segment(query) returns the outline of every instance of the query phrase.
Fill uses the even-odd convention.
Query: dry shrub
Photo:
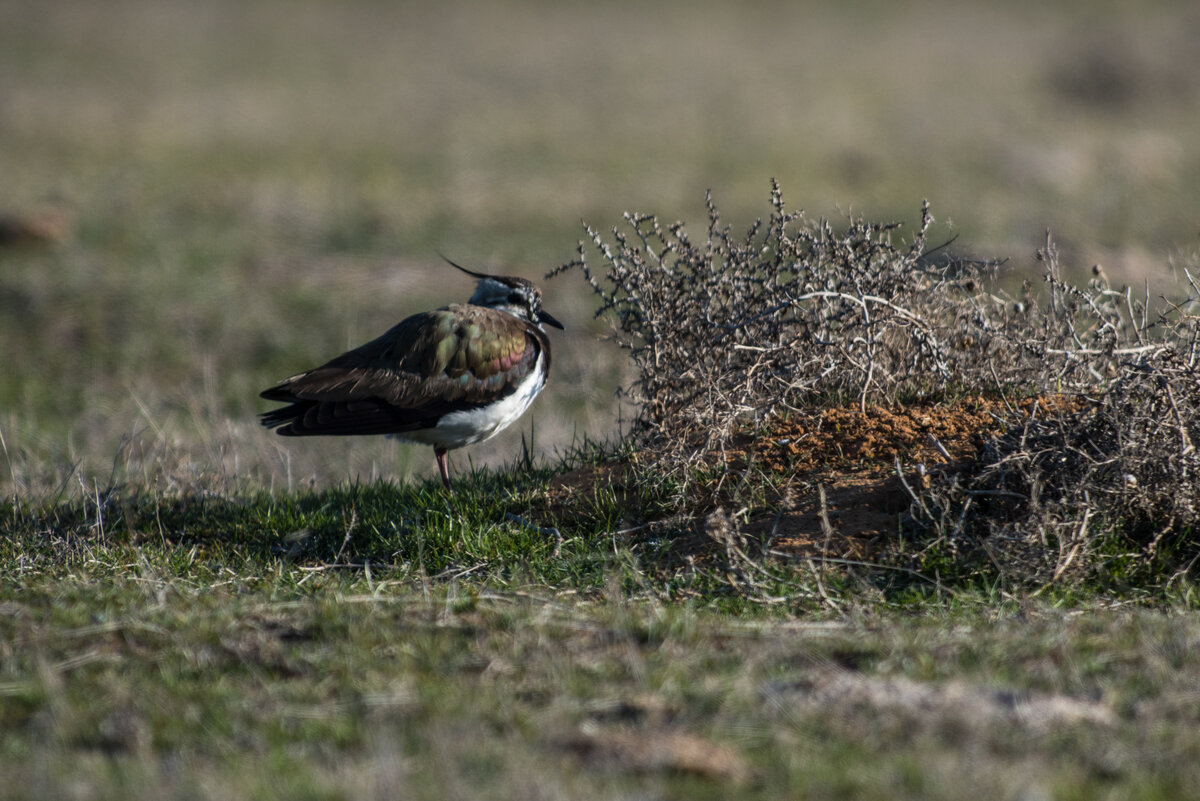
[[[994,389],[1007,392],[1023,385],[1042,392],[1072,392],[1078,401],[1028,416],[1013,409],[1005,432],[987,442],[967,472],[940,476],[914,505],[913,516],[928,543],[951,545],[960,565],[974,566],[981,557],[1016,584],[1039,587],[1081,581],[1107,563],[1107,578],[1153,582],[1191,567],[1197,553],[1197,526],[1200,521],[1200,330],[1200,288],[1191,274],[1183,269],[1189,291],[1182,303],[1161,299],[1156,313],[1148,296],[1135,300],[1129,289],[1112,290],[1100,274],[1082,289],[1061,281],[1058,255],[1050,240],[1038,254],[1046,269],[1047,297],[1023,301],[1024,325],[1006,329],[981,324],[980,333],[995,346],[1015,347],[1033,357],[1033,371],[1021,362],[995,365]]]
[[[1183,302],[1170,302],[1111,288],[1100,271],[1086,287],[1071,286],[1061,278],[1058,255],[1049,237],[1037,256],[1044,266],[1045,293],[1026,282],[1017,298],[998,289],[995,279],[1000,262],[954,258],[926,247],[932,218],[925,203],[920,225],[905,243],[893,242],[899,226],[850,218],[844,230],[785,209],[778,184],[772,184],[770,216],[734,237],[709,196],[707,236],[694,242],[680,222],[664,227],[654,215],[625,214],[625,225],[611,229],[611,241],[590,227],[577,259],[550,274],[578,270],[601,302],[596,315],[609,318],[617,344],[628,350],[639,372],[630,392],[641,407],[636,432],[662,471],[705,462],[734,432],[790,409],[852,399],[862,407],[980,392],[1016,397],[1050,394],[1076,398],[1028,419],[1014,404],[1005,433],[989,442],[967,472],[938,478],[913,504],[911,530],[928,548],[977,566],[979,557],[1025,583],[1083,576],[1098,554],[1097,539],[1119,532],[1143,554],[1159,553],[1166,541],[1177,556],[1192,552],[1200,500],[1200,417],[1199,290],[1190,272]],[[586,261],[593,247],[602,261],[600,275]]]
[[[1128,575],[1109,574],[1123,580],[1153,580],[1146,570],[1185,568],[1195,559],[1200,508],[1200,402],[1200,364],[1195,360],[1194,333],[1187,362],[1176,349],[1166,347],[1120,365],[1117,375],[1086,406],[1028,417],[1013,414],[1009,430],[987,443],[968,473],[940,477],[916,504],[916,519],[934,543],[948,542],[964,556],[982,556],[1018,583],[1037,586],[1082,580],[1103,559],[1122,562]]]
[[[893,397],[904,388],[948,381],[953,373],[953,344],[927,325],[926,319],[953,315],[965,288],[989,265],[961,263],[932,264],[921,260],[931,216],[924,209],[922,225],[909,245],[900,248],[890,241],[898,225],[851,220],[846,232],[835,232],[827,221],[812,223],[785,208],[777,183],[771,193],[772,213],[767,221],[758,220],[743,237],[730,235],[709,195],[707,238],[694,244],[679,221],[664,228],[654,215],[625,214],[627,229],[613,227],[614,247],[596,230],[586,229],[606,268],[598,279],[586,262],[586,246],[581,242],[578,259],[551,272],[551,276],[577,268],[601,301],[597,314],[613,321],[615,342],[628,350],[639,372],[631,393],[640,404],[639,432],[646,441],[657,441],[662,454],[681,455],[676,446],[703,432],[701,451],[720,445],[736,423],[759,419],[782,408],[810,403],[816,398],[852,393],[864,403],[873,396]]]

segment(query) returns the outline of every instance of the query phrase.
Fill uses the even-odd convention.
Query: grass
[[[0,386],[0,421],[12,456],[28,455],[26,485],[57,486],[63,462],[102,475],[121,443],[152,420],[167,443],[236,453],[241,480],[279,486],[285,474],[327,485],[345,478],[426,473],[428,463],[371,443],[280,453],[227,423],[253,418],[255,390],[377,334],[408,313],[461,296],[469,286],[447,283],[434,250],[468,264],[538,276],[564,260],[582,234],[580,219],[601,227],[627,210],[657,210],[700,221],[706,187],[739,228],[760,212],[767,180],[775,176],[809,215],[839,218],[844,207],[873,219],[918,221],[920,197],[928,197],[960,241],[1027,270],[1045,227],[1053,228],[1068,268],[1083,272],[1099,261],[1116,282],[1161,282],[1171,257],[1188,258],[1200,160],[1188,145],[1198,124],[1192,76],[1200,71],[1186,26],[1190,5],[1166,2],[1095,12],[1067,3],[1001,13],[922,2],[910,13],[877,3],[786,9],[660,4],[635,16],[620,4],[560,7],[513,1],[483,12],[468,3],[438,7],[262,2],[191,5],[126,0],[104,15],[80,2],[7,4],[0,23],[1,90],[9,100],[0,137],[1,213],[61,202],[72,217],[71,233],[54,249],[3,252],[0,334],[8,355]],[[547,307],[572,323],[556,354],[556,375],[541,423],[541,445],[566,447],[575,434],[607,439],[618,415],[611,393],[626,377],[611,351],[597,360],[585,293],[550,284]],[[1117,82],[1088,81],[1099,56]],[[476,458],[499,465],[515,438]]]
[[[430,484],[404,493],[386,485],[353,488],[272,509],[268,498],[247,502],[245,511],[190,515],[180,541],[126,542],[115,531],[62,541],[6,538],[0,673],[0,755],[10,780],[0,795],[27,798],[142,796],[359,798],[389,797],[402,785],[407,797],[712,797],[954,798],[968,785],[990,794],[1040,793],[1055,797],[1189,797],[1197,786],[1193,649],[1199,630],[1193,615],[1128,607],[1056,609],[1053,605],[980,597],[929,607],[919,616],[874,604],[804,616],[714,613],[700,603],[677,603],[634,581],[636,557],[594,533],[557,554],[522,530],[490,527],[492,543],[377,534],[373,523],[403,504],[437,494]],[[284,558],[285,531],[301,523],[320,530],[348,500],[360,508],[362,539],[397,555],[379,562]],[[314,533],[318,550],[335,556],[337,537]],[[220,537],[203,535],[223,517]]]
[[[672,567],[658,549],[685,534],[666,523],[650,536],[618,533],[632,500],[599,482],[588,497],[563,502],[549,475],[590,459],[586,453],[553,468],[480,469],[460,477],[451,495],[434,480],[401,484],[385,481],[297,492],[180,498],[129,486],[82,492],[44,505],[11,499],[3,508],[0,565],[0,761],[10,779],[0,797],[390,798],[401,785],[407,797],[618,798],[633,794],[669,798],[777,797],[956,798],[967,784],[995,796],[1186,798],[1199,790],[1195,704],[1196,599],[1185,585],[1149,605],[1062,594],[1026,599],[980,586],[871,592],[859,577],[774,568],[791,601],[779,606],[729,591],[718,561]]]
[[[632,375],[623,355],[601,342],[585,287],[548,282],[546,307],[563,321],[549,387],[520,429],[453,457],[454,495],[432,482],[430,452],[378,440],[285,442],[258,427],[259,389],[376,335],[409,313],[463,298],[471,287],[441,269],[437,249],[466,265],[538,278],[570,257],[587,221],[603,233],[629,208],[702,221],[706,187],[738,231],[759,213],[772,176],[809,215],[917,222],[920,197],[945,214],[935,231],[1007,262],[1015,287],[1052,227],[1066,272],[1082,275],[1097,261],[1116,284],[1164,286],[1173,268],[1193,264],[1199,166],[1194,10],[1188,2],[967,5],[931,0],[910,4],[539,3],[226,2],[18,0],[0,5],[0,217],[51,208],[67,221],[53,242],[0,248],[0,790],[0,798],[962,798],[1176,798],[1200,795],[1196,700],[1197,596],[1188,574],[1029,594],[977,575],[952,583],[953,554],[929,553],[917,573],[814,561],[741,559],[741,545],[784,508],[788,483],[763,466],[694,476],[721,488],[727,524],[680,504],[681,489],[618,442],[633,414],[612,396]]]

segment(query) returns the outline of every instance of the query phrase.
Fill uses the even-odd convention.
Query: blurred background
[[[0,486],[7,493],[70,491],[112,479],[196,490],[300,487],[433,471],[431,450],[374,440],[284,440],[257,426],[258,390],[375,336],[408,314],[468,297],[471,282],[441,263],[435,250],[476,269],[533,277],[573,258],[586,223],[607,230],[627,211],[651,212],[703,234],[705,189],[736,232],[766,213],[770,178],[780,180],[788,206],[819,216],[915,221],[926,197],[940,226],[934,242],[957,235],[958,250],[1008,261],[1012,276],[1028,273],[1048,227],[1078,276],[1100,262],[1112,281],[1168,286],[1179,268],[1196,265],[1200,229],[1200,6],[1191,0],[983,3],[954,0],[782,2],[384,2],[380,0],[5,0],[0,9]],[[452,455],[453,469],[512,459],[526,436],[543,455],[586,437],[612,438],[623,414],[613,393],[626,369],[619,355],[598,341],[604,330],[584,283],[571,276],[543,283],[548,309],[568,326],[552,335],[555,367],[548,389],[522,423],[491,442]]]

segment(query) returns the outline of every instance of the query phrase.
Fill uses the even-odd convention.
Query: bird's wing
[[[476,407],[509,395],[534,368],[541,352],[549,350],[545,335],[537,327],[498,310],[463,304],[409,317],[381,336],[314,369],[294,376],[260,394],[264,398],[292,404],[263,415],[263,424],[291,435],[399,433],[432,426],[442,414]]]

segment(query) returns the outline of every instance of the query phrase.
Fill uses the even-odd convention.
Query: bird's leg
[[[448,470],[448,463],[447,452],[445,448],[435,446],[435,456],[440,475],[444,485],[447,489],[451,488]]]

